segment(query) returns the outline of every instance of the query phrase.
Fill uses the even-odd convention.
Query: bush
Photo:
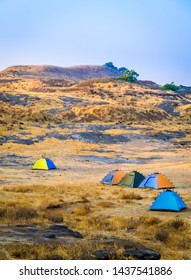
[[[130,82],[135,82],[136,81],[138,76],[139,76],[139,74],[133,70],[125,70],[123,74],[123,80]]]
[[[115,204],[109,201],[100,201],[102,202],[98,202],[96,205],[96,207],[109,208],[111,208],[115,206]]]
[[[17,210],[16,211],[14,215],[14,217],[16,220],[19,219],[17,220],[22,219],[31,219],[37,217],[37,213],[36,210],[35,210],[31,208],[26,208],[22,207],[24,208],[20,208]]]
[[[6,210],[4,209],[0,209],[0,218],[4,217],[5,213],[6,215]]]
[[[146,226],[151,225],[149,226],[155,225],[160,223],[161,221],[158,217],[146,216],[142,216],[140,219],[142,223],[144,223]]]
[[[189,238],[185,239],[187,238],[182,238],[178,240],[178,248],[183,249],[190,249],[191,247],[191,239]]]
[[[164,90],[169,90],[176,91],[180,89],[180,87],[176,85],[172,82],[171,84],[166,84],[161,88]]]
[[[169,232],[166,230],[162,229],[158,229],[155,234],[155,238],[160,241],[165,243],[166,242],[168,241],[169,237]]]
[[[125,199],[129,200],[127,199],[132,200],[130,199],[141,200],[142,199],[142,195],[141,197],[140,195],[133,192],[129,192],[125,193],[120,193],[122,194],[118,197],[121,199],[124,199],[127,200]]]
[[[90,212],[91,214],[91,209],[89,205],[85,204],[83,205],[79,205],[72,210],[72,214],[80,216],[85,216],[89,214]]]
[[[182,229],[181,230],[185,229],[189,227],[189,224],[185,221],[184,220],[179,218],[180,217],[176,217],[176,218],[169,222],[170,227],[174,228],[176,230]]]
[[[16,209],[12,207],[4,209],[0,209],[0,217],[1,219],[6,221],[13,222],[20,220],[26,220],[36,218],[38,216],[37,211],[31,208],[29,208],[21,207]]]

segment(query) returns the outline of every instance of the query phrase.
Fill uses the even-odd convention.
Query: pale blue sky
[[[134,69],[140,74],[139,79],[146,79],[162,84],[172,81],[179,85],[191,85],[191,0],[0,0],[0,71],[11,65],[40,65],[45,64],[62,66],[85,65],[101,65],[111,60],[117,67],[125,66],[129,69]]]

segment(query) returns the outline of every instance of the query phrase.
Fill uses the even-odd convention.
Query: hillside
[[[28,67],[19,66],[9,68],[1,72],[0,81],[0,143],[1,147],[0,186],[0,238],[1,244],[0,259],[95,259],[96,250],[111,250],[114,255],[105,257],[115,259],[133,259],[123,254],[128,250],[149,248],[156,251],[161,259],[191,259],[190,245],[191,241],[191,182],[191,92],[189,87],[182,86],[178,92],[163,91],[160,85],[150,81],[139,81],[131,83],[104,74],[108,77],[93,78],[93,73],[98,76],[104,67],[85,67],[72,67],[66,71],[57,67],[42,66]],[[126,172],[137,170],[145,176],[155,172],[161,172],[173,182],[175,189],[182,197],[188,208],[179,213],[171,212],[150,211],[149,208],[158,194],[159,190],[131,188],[121,186],[101,185],[100,182],[107,173],[118,168]],[[57,170],[32,170],[33,163],[42,156],[50,158],[55,163]]]
[[[1,101],[1,123],[10,127],[20,123],[21,117],[23,122],[27,125],[35,123],[44,124],[59,124],[65,122],[81,122],[94,123],[99,122],[103,123],[124,124],[144,124],[148,125],[157,123],[158,127],[164,124],[168,127],[175,123],[177,126],[189,124],[191,116],[191,96],[190,92],[182,88],[180,92],[163,91],[160,86],[152,82],[146,81],[139,81],[134,84],[111,78],[94,79],[76,82],[63,79],[34,78],[27,79],[25,75],[18,78],[6,79],[0,77]],[[37,68],[39,74],[43,68]]]
[[[86,79],[100,78],[107,77],[116,77],[121,76],[121,72],[111,68],[103,66],[94,66],[88,65],[68,67],[64,67],[52,66],[48,65],[38,66],[27,65],[25,66],[12,66],[0,72],[0,77],[3,78],[38,78],[49,78],[64,79],[74,81],[78,81]]]

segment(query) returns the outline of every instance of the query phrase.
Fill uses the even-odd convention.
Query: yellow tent
[[[56,169],[56,167],[52,161],[50,159],[46,158],[41,158],[39,159],[35,162],[35,163],[32,168],[33,169],[45,170]]]

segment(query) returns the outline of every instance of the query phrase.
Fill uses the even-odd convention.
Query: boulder
[[[63,217],[58,217],[54,216],[56,217],[51,217],[50,220],[54,223],[62,223],[64,221]]]
[[[126,257],[132,257],[136,259],[145,260],[159,260],[161,256],[159,252],[153,250],[148,248],[143,248],[145,249],[129,249],[124,251],[123,256]]]
[[[52,225],[47,229],[52,232],[51,233],[64,237],[62,236],[67,237],[82,238],[84,237],[79,233],[80,232],[74,231],[72,230],[67,227],[68,226],[63,225],[59,225],[55,224],[56,225]]]
[[[93,254],[94,259],[97,260],[107,260],[112,259],[116,257],[116,251],[114,250],[96,250]]]

